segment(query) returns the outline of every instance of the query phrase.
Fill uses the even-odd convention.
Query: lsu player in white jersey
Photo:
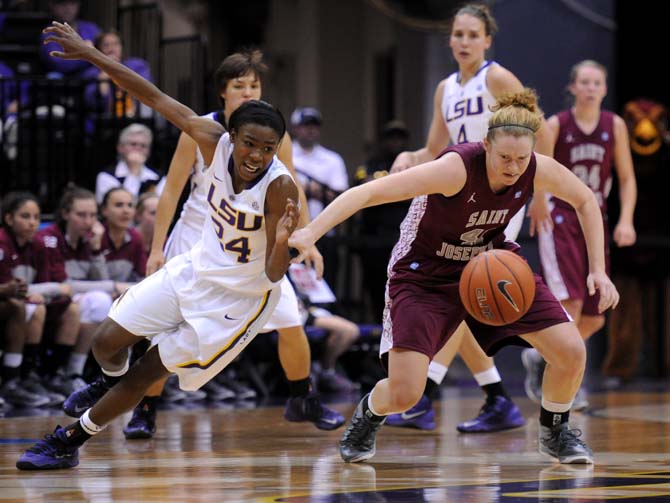
[[[115,303],[107,319],[101,324],[94,337],[93,352],[102,369],[102,377],[80,391],[81,400],[95,403],[78,421],[64,428],[60,427],[26,451],[17,462],[17,468],[32,470],[69,468],[78,465],[78,448],[112,420],[133,407],[140,401],[151,384],[171,373],[177,373],[182,389],[196,389],[222,370],[248,344],[267,321],[280,296],[279,283],[289,267],[288,238],[299,222],[298,189],[289,172],[275,156],[286,127],[282,115],[269,104],[255,101],[242,105],[231,117],[229,135],[219,123],[198,116],[192,110],[168,96],[136,73],[87,45],[70,25],[54,22],[45,30],[46,40],[58,43],[63,49],[50,55],[67,59],[83,59],[98,67],[132,96],[161,114],[196,141],[208,166],[208,214],[199,243],[190,251],[175,258],[158,271],[125,292]],[[130,370],[128,350],[141,337],[157,337],[157,342]]]
[[[168,260],[192,248],[202,234],[203,223],[207,217],[207,186],[205,181],[207,166],[195,140],[182,132],[168,171],[165,188],[159,200],[150,255],[147,264],[147,276],[156,271]],[[290,396],[286,404],[285,419],[292,421],[312,421],[319,429],[330,430],[341,426],[346,418],[321,404],[310,384],[310,347],[304,330],[295,292],[287,277],[281,280],[281,297],[271,317],[260,332],[279,331],[278,348],[280,361],[287,377]],[[213,76],[224,109],[203,116],[226,126],[232,113],[241,105],[249,100],[261,98],[262,79],[267,71],[260,50],[247,50],[226,57]],[[150,388],[145,399],[136,407],[130,420],[124,429],[125,438],[151,438],[154,434],[158,399],[166,382],[160,381]],[[285,133],[277,153],[278,157],[295,177],[292,161],[291,138]],[[190,192],[179,218],[166,240],[167,233],[176,210],[177,202],[188,180],[190,184]],[[313,247],[308,258],[321,276],[323,269],[323,260],[317,249]],[[298,183],[301,203],[301,225],[307,225],[309,218],[304,192]],[[220,388],[216,381],[210,381],[204,389],[216,395]]]
[[[486,135],[489,117],[493,114],[490,108],[502,94],[522,91],[523,86],[517,77],[499,64],[485,59],[486,50],[490,47],[497,28],[495,20],[486,5],[468,4],[459,9],[453,19],[449,41],[453,56],[458,64],[458,70],[439,83],[434,96],[434,113],[425,148],[399,154],[390,172],[395,173],[436,158],[443,149],[450,145],[483,140]],[[485,354],[466,326],[462,324],[454,335],[431,362],[424,395],[415,407],[404,413],[389,416],[386,421],[387,425],[433,430],[435,425],[431,396],[446,375],[449,365],[458,352],[486,395],[486,401],[478,416],[457,426],[461,433],[493,432],[518,427],[525,423],[521,413],[504,389],[500,375],[492,359]],[[505,233],[508,240],[515,240],[522,226],[524,214],[523,208],[510,222]],[[545,126],[537,134],[536,151],[547,154],[551,152]],[[478,194],[472,194],[473,201]]]

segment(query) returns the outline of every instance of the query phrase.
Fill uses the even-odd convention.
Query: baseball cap
[[[294,110],[291,116],[291,123],[293,126],[302,125],[310,123],[320,125],[322,124],[322,117],[318,109],[311,107],[302,107]]]

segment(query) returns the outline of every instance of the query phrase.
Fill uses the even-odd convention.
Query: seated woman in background
[[[7,337],[5,342],[2,373],[3,383],[2,394],[7,401],[18,406],[36,407],[61,404],[66,397],[58,391],[58,380],[52,381],[46,370],[41,367],[39,359],[45,322],[56,329],[52,342],[54,347],[71,348],[75,343],[80,326],[78,305],[71,303],[72,287],[62,282],[48,282],[47,277],[49,266],[42,242],[35,238],[40,222],[40,207],[36,197],[28,192],[11,192],[5,196],[2,202],[2,228],[0,232],[0,282],[13,286],[13,295],[4,295],[10,304],[18,300],[24,304],[23,317],[20,321],[22,333],[18,337],[15,322],[7,322]],[[38,374],[47,374],[43,380]]]
[[[93,333],[98,324],[106,318],[114,297],[120,295],[115,282],[110,278],[102,247],[102,239],[105,231],[104,226],[98,221],[98,208],[93,192],[76,186],[69,186],[62,197],[57,212],[57,222],[37,233],[38,238],[45,247],[49,265],[48,281],[66,282],[72,287],[74,295],[73,300],[79,306],[81,324],[75,347],[63,348],[55,345],[52,361],[62,366],[57,372],[63,381],[62,392],[68,396],[86,384],[81,377],[88,357]]]
[[[125,189],[120,187],[109,190],[103,198],[101,209],[105,231],[102,239],[101,250],[104,255],[110,277],[115,283],[115,294],[120,294],[133,284],[138,282],[145,277],[147,256],[142,238],[138,232],[131,227],[135,216],[135,206],[132,194]]]

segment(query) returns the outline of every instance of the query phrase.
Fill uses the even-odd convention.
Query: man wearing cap
[[[319,143],[322,120],[321,113],[314,107],[303,107],[295,109],[291,116],[292,133],[295,141],[293,148],[293,162],[300,182],[303,186],[308,202],[309,212],[312,219],[316,217],[323,209],[330,202],[349,186],[347,169],[341,156],[335,152],[324,147]],[[323,255],[325,268],[324,277],[331,286],[336,287],[337,254],[335,237],[335,232],[331,231],[319,241],[319,248]]]

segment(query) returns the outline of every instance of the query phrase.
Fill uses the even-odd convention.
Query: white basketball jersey
[[[196,148],[196,161],[192,169],[190,180],[190,192],[188,198],[184,204],[182,210],[179,220],[182,224],[191,229],[202,230],[203,223],[207,214],[207,208],[206,204],[207,196],[207,189],[205,172],[207,168],[199,148]],[[214,116],[218,112],[212,112],[202,117],[215,120]]]
[[[267,188],[273,180],[282,175],[291,176],[289,171],[275,156],[270,165],[253,186],[237,194],[233,190],[232,178],[229,169],[233,167],[231,157],[233,149],[228,132],[219,140],[212,164],[205,172],[206,201],[205,208],[208,214],[203,224],[202,238],[191,251],[177,257],[165,264],[172,277],[181,283],[194,281],[215,283],[238,292],[254,295],[261,294],[276,286],[277,282],[270,281],[265,274],[266,238],[264,207]],[[192,261],[194,277],[184,277],[188,274],[188,255]]]
[[[489,107],[495,104],[496,100],[487,87],[486,78],[488,71],[495,62],[484,61],[478,72],[462,86],[460,82],[460,76],[458,72],[452,74],[446,79],[442,101],[442,114],[449,133],[452,145],[483,140],[486,135],[488,127],[488,120],[492,113]]]

